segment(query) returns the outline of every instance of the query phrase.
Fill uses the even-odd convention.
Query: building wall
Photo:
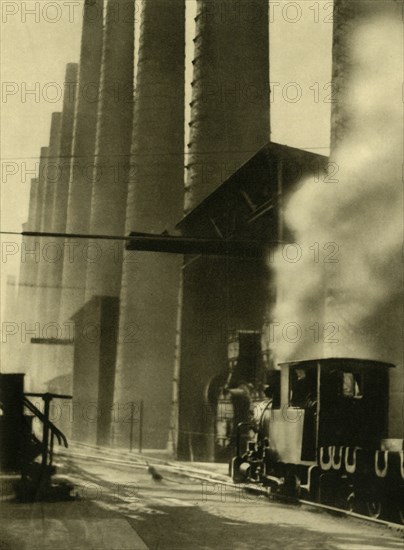
[[[212,419],[212,412],[206,398],[207,389],[212,378],[228,372],[227,359],[227,347],[229,337],[236,334],[236,330],[261,330],[263,323],[268,289],[264,259],[251,260],[200,257],[195,259],[186,258],[184,270],[181,359],[181,374],[179,390],[179,411],[178,456],[183,459],[204,460],[214,460],[212,440],[215,434]]]

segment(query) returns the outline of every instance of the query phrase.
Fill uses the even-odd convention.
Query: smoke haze
[[[348,77],[343,96],[337,97],[348,123],[344,129],[344,136],[331,154],[331,169],[333,175],[318,182],[306,181],[291,197],[285,209],[285,224],[291,231],[302,252],[301,259],[294,263],[286,261],[280,250],[276,253],[275,267],[278,296],[272,323],[279,323],[273,331],[274,342],[272,346],[278,361],[326,356],[345,356],[371,358],[402,363],[403,337],[403,267],[402,260],[403,224],[403,186],[402,179],[403,145],[402,63],[403,57],[403,31],[401,22],[386,16],[367,19],[353,34]],[[295,329],[281,330],[292,323],[296,325]]]

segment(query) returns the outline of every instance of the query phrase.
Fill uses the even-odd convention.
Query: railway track
[[[215,483],[234,490],[235,484],[225,475],[201,468],[176,463],[176,462],[145,455],[137,455],[129,452],[119,453],[122,458],[117,458],[117,451],[100,447],[79,443],[73,443],[71,448],[67,451],[58,451],[56,456],[81,460],[93,460],[97,462],[112,464],[119,466],[128,466],[143,470],[151,466],[164,474],[162,479],[167,479],[172,483],[181,483],[173,478],[167,478],[165,474],[171,474],[208,483]],[[306,509],[314,509],[325,513],[353,518],[365,522],[381,526],[395,531],[404,537],[404,525],[389,521],[374,518],[355,512],[311,501],[279,495],[272,493],[266,488],[253,484],[240,484],[243,490],[264,496],[271,500],[286,502],[292,505],[298,505]]]

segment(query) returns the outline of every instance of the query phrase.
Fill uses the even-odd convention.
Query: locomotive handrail
[[[67,440],[63,433],[48,419],[46,417],[30,400],[23,396],[23,402],[26,407],[45,425],[50,429],[53,435],[57,438],[59,445],[63,445],[68,448]]]

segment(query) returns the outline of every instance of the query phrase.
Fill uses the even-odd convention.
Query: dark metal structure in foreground
[[[0,470],[15,473],[21,476],[14,486],[17,498],[23,501],[32,501],[64,499],[69,497],[72,486],[65,482],[54,483],[51,478],[56,471],[53,465],[53,458],[54,440],[56,439],[59,445],[68,446],[66,437],[50,420],[50,407],[52,399],[71,399],[71,396],[46,393],[24,393],[24,374],[0,374]],[[37,437],[33,431],[33,420],[37,420],[41,423],[42,431],[42,438]],[[34,397],[43,400],[43,410],[34,405],[30,399]]]

